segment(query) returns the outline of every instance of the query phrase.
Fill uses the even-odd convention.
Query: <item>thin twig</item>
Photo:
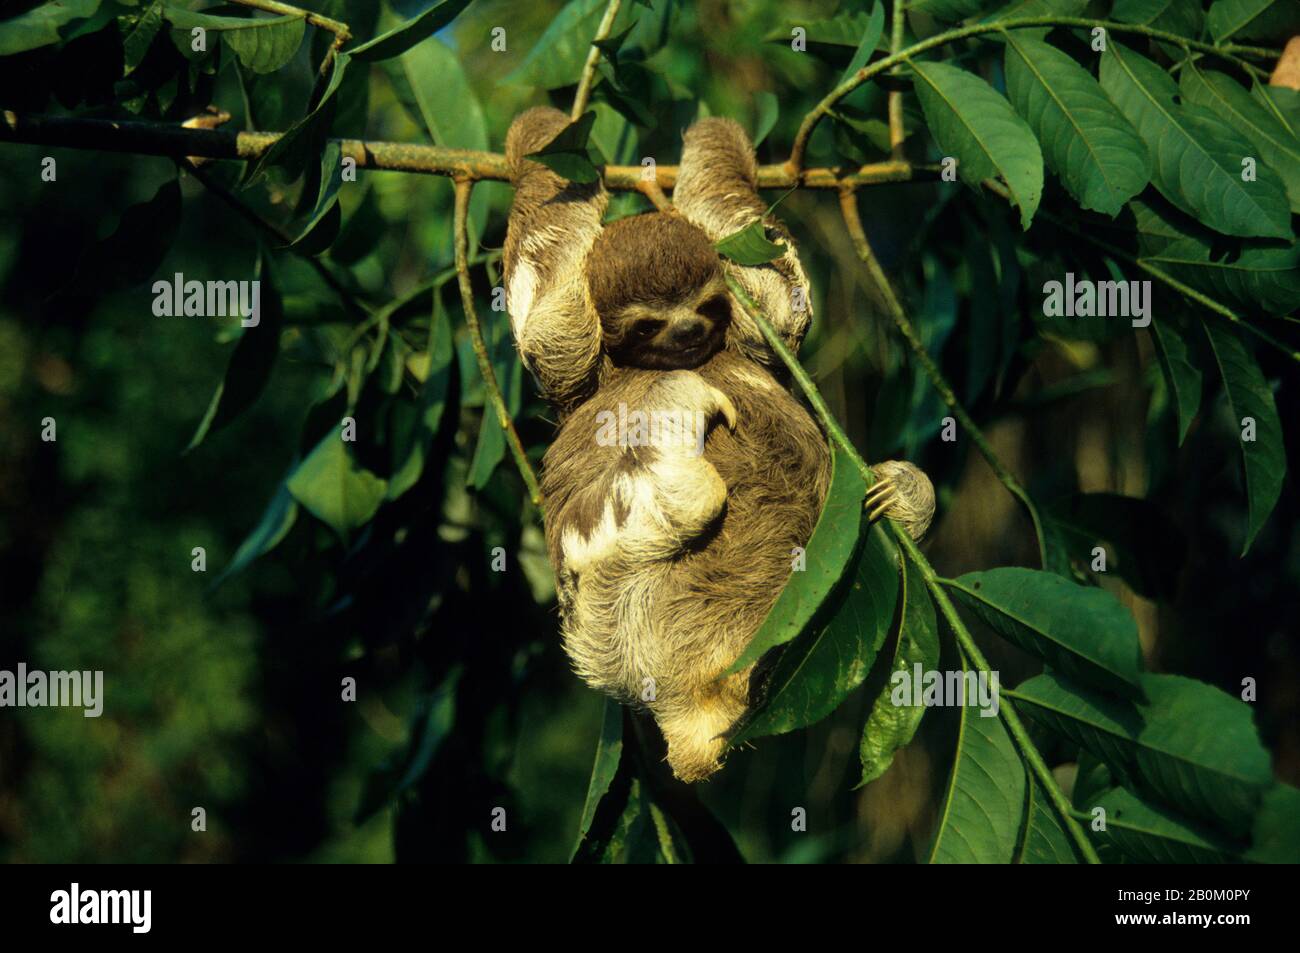
[[[219,129],[190,129],[177,124],[21,114],[0,110],[0,141],[160,156],[197,156],[214,159],[257,160],[281,137],[279,132],[237,132]],[[342,157],[354,159],[358,168],[437,175],[474,180],[510,181],[510,169],[503,154],[424,145],[338,138]],[[797,185],[813,189],[832,189],[847,185],[864,186],[935,178],[934,171],[904,162],[886,161],[853,168],[828,167],[806,170],[797,178],[783,165],[765,165],[758,168],[759,188],[787,190]],[[643,166],[604,166],[604,185],[611,191],[643,191]],[[677,179],[677,165],[657,165],[656,181],[661,189],[672,189]]]
[[[532,501],[538,508],[542,507],[543,499],[539,483],[513,423],[490,359],[475,308],[468,261],[468,209],[473,183],[470,179],[456,179],[455,184],[454,223],[455,260],[465,319],[470,332],[472,344],[488,396]]]
[[[586,111],[602,51],[595,43],[608,38],[621,5],[621,0],[610,0],[595,35],[586,60],[571,110],[571,119],[575,121]]]
[[[843,219],[853,245],[878,291],[892,320],[935,389],[968,434],[999,480],[1026,510],[1032,522],[1040,554],[1041,565],[1046,567],[1048,560],[1045,536],[1041,519],[1035,505],[1027,492],[1003,464],[980,429],[957,398],[952,388],[929,354],[871,248],[862,225],[856,195],[851,189],[840,191],[840,203]]]
[[[831,438],[844,453],[852,459],[870,485],[875,476],[829,412],[815,385],[743,288],[729,277],[728,284],[732,294],[759,328],[769,345],[785,364],[811,404]],[[1030,738],[1012,703],[1004,696],[999,707],[999,713],[1029,771],[1047,793],[1057,814],[1080,854],[1087,863],[1100,863],[1100,858],[1072,813],[1070,804]],[[953,633],[961,650],[978,670],[992,671],[949,598],[932,566],[904,528],[892,519],[889,524],[898,543],[921,572],[931,594]]]

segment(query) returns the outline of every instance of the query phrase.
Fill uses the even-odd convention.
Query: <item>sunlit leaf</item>
[[[1022,228],[1028,229],[1041,198],[1043,182],[1043,159],[1037,140],[1028,125],[1015,113],[1010,104],[979,76],[945,63],[916,61],[913,65],[916,92],[942,155],[957,158],[957,175],[966,183],[977,188],[986,179],[1001,177],[1005,182],[1020,213]]]

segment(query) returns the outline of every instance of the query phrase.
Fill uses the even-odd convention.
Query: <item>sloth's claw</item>
[[[734,432],[737,424],[737,412],[734,405],[728,396],[720,390],[711,386],[710,389],[717,402],[717,411],[721,413],[726,421],[728,428]]]
[[[871,468],[878,478],[866,495],[866,505],[869,509],[869,517],[873,522],[883,516],[901,523],[913,539],[919,540],[929,527],[935,508],[933,487],[923,471],[911,464],[901,461],[885,461]]]
[[[870,489],[863,505],[868,511],[868,521],[874,523],[886,514],[897,499],[897,491],[891,481],[887,480],[880,480]]]

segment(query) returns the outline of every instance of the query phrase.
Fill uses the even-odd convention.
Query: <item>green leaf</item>
[[[1074,495],[1049,507],[1045,514],[1067,543],[1071,554],[1085,564],[1091,564],[1093,548],[1106,541],[1107,572],[1119,574],[1135,592],[1152,599],[1171,599],[1176,594],[1179,574],[1183,564],[1187,543],[1186,536],[1154,500],[1109,493],[1088,493]]]
[[[485,397],[484,408],[477,442],[466,479],[469,486],[481,491],[505,456],[506,448],[505,433],[490,400]],[[503,387],[503,395],[507,409],[512,418],[518,413],[522,394],[522,368],[509,331],[503,328],[504,321],[493,322],[490,350],[493,366],[499,386]]]
[[[955,758],[949,777],[933,843],[928,858],[928,863],[1008,863],[1013,860],[1016,846],[1020,839],[1026,804],[1026,770],[1000,717],[986,717],[968,701],[959,707],[960,719]]]
[[[388,500],[397,499],[413,486],[422,474],[428,453],[439,430],[446,406],[453,366],[454,350],[450,318],[442,306],[440,294],[435,290],[434,306],[428,351],[429,366],[420,393],[415,415],[405,433],[394,435],[394,453],[397,463],[390,478],[387,493]]]
[[[606,0],[571,0],[560,11],[518,67],[500,81],[505,84],[526,85],[548,90],[578,83],[593,38],[605,11]]]
[[[422,692],[417,698],[414,711],[410,719],[410,738],[400,761],[384,765],[368,782],[353,820],[353,824],[362,824],[376,812],[416,785],[427,773],[436,755],[455,726],[458,683],[465,669],[460,665],[454,665],[440,684],[432,690]]]
[[[1300,137],[1300,91],[1278,86],[1265,85],[1257,82],[1252,86],[1251,95],[1259,102],[1295,137]]]
[[[774,243],[767,239],[765,227],[761,219],[757,219],[745,227],[715,242],[714,246],[718,253],[740,265],[753,266],[764,264],[783,255],[786,249],[783,245]]]
[[[328,249],[338,235],[341,222],[341,212],[338,201],[338,193],[342,184],[341,165],[341,145],[337,142],[327,142],[321,154],[320,167],[320,183],[314,208],[298,231],[298,235],[289,244],[303,254],[318,255]]]
[[[184,50],[190,47],[191,31],[197,28],[220,35],[236,54],[243,65],[257,73],[264,74],[274,72],[286,64],[293,58],[301,44],[305,28],[305,17],[297,14],[265,18],[216,16],[169,6],[165,10],[165,17],[173,26],[173,36],[178,46]]]
[[[1199,226],[1196,222],[1157,199],[1151,202],[1135,200],[1129,204],[1135,215],[1138,232],[1140,259],[1225,305],[1247,313],[1286,314],[1300,306],[1300,245],[1269,240],[1240,239],[1227,240]]]
[[[738,672],[755,662],[770,650],[793,640],[804,631],[852,566],[861,532],[865,483],[854,461],[833,445],[831,449],[832,468],[830,485],[814,531],[805,548],[805,569],[793,571],[762,624],[741,654],[729,668],[727,674]]]
[[[593,111],[588,111],[560,131],[554,138],[538,151],[529,153],[528,157],[543,164],[562,177],[571,181],[585,184],[596,181],[600,175],[588,154],[588,139],[597,114]]]
[[[269,381],[279,353],[280,332],[283,324],[283,303],[272,270],[270,259],[263,253],[259,258],[257,280],[258,284],[257,324],[244,327],[229,361],[223,379],[218,385],[205,415],[184,452],[189,452],[199,445],[207,435],[218,431],[255,403]]]
[[[247,185],[257,181],[269,168],[282,168],[290,179],[299,178],[310,163],[319,160],[331,127],[337,107],[336,93],[343,80],[349,60],[347,54],[341,53],[334,57],[329,78],[324,85],[314,107],[301,119],[295,122],[255,163],[247,178]]]
[[[884,8],[879,0],[873,0],[872,8],[861,38],[853,57],[839,79],[837,85],[844,83],[866,64],[880,42],[885,20]]]
[[[1136,623],[1129,611],[1108,591],[1079,585],[1054,573],[1011,567],[967,574],[944,582],[962,604],[974,611],[986,624],[1013,643],[1082,682],[1133,699],[1142,699],[1140,684],[1141,652]]]
[[[428,8],[390,30],[347,51],[349,55],[363,62],[376,62],[400,55],[449,25],[473,0],[442,0],[438,2],[423,4]]]
[[[1146,26],[1194,39],[1200,36],[1204,13],[1199,0],[1116,0],[1111,12],[1111,17],[1120,22]]]
[[[1245,541],[1242,552],[1244,556],[1273,509],[1280,495],[1286,472],[1286,457],[1280,420],[1272,393],[1258,365],[1235,331],[1215,320],[1207,320],[1202,323],[1213,349],[1223,381],[1234,425],[1240,438],[1246,417],[1254,420],[1255,431],[1253,440],[1240,439],[1244,463],[1248,513]]]
[[[1073,842],[1063,826],[1041,783],[1026,770],[1029,779],[1023,835],[1013,862],[1029,864],[1068,864],[1079,863],[1080,859]]]
[[[124,75],[128,75],[136,69],[144,59],[155,37],[160,30],[164,19],[164,10],[161,0],[154,0],[147,8],[135,17],[129,28],[122,33]]]
[[[1278,781],[1270,787],[1261,800],[1252,835],[1252,847],[1246,856],[1248,860],[1260,863],[1280,863],[1293,864],[1300,863],[1300,790]]]
[[[131,287],[156,276],[159,267],[172,247],[182,216],[181,190],[177,179],[170,179],[162,184],[151,199],[126,208],[112,234],[89,249],[79,261],[75,283],[78,288],[93,289],[97,295],[116,288]],[[162,284],[170,286],[171,281],[160,279]]]
[[[753,140],[755,147],[759,146],[766,138],[774,126],[779,116],[779,102],[775,94],[767,91],[760,91],[753,96],[756,107],[756,115]]]
[[[929,14],[939,20],[947,22],[954,22],[966,19],[975,15],[991,5],[992,0],[916,0],[909,4],[909,8]]]
[[[1247,833],[1261,793],[1272,782],[1269,758],[1256,733],[1250,706],[1207,684],[1174,675],[1143,675],[1141,684],[1150,702],[1140,705],[1090,691],[1047,672],[1024,683],[1008,694],[1018,701],[1017,709],[1058,735],[1082,747],[1107,764],[1125,787],[1133,787],[1187,814],[1216,824],[1238,836]]]
[[[834,17],[808,21],[791,19],[771,30],[764,37],[764,41],[788,44],[793,40],[792,30],[797,27],[805,31],[805,40],[809,51],[819,55],[826,55],[826,48],[839,48],[841,54],[858,49],[870,21],[870,16],[865,10],[838,14]]]
[[[287,482],[288,490],[302,506],[344,538],[368,522],[377,512],[386,492],[386,482],[372,473],[357,466],[342,438],[339,427],[330,430],[297,468]]]
[[[435,38],[418,45],[383,64],[396,95],[410,115],[422,123],[434,144],[443,147],[482,151],[488,148],[487,121],[480,101],[468,80],[457,54],[439,39]],[[484,234],[491,198],[486,188],[477,188],[472,193],[469,214],[471,238]]]
[[[1142,799],[1124,788],[1114,788],[1103,793],[1092,806],[1105,809],[1105,830],[1092,832],[1096,839],[1134,862],[1167,864],[1230,863],[1236,859],[1234,847],[1221,836],[1199,824],[1181,817],[1174,811],[1162,805]]]
[[[285,484],[281,484],[267,506],[258,524],[240,544],[230,563],[212,583],[211,588],[215,588],[228,578],[241,572],[254,560],[275,548],[287,535],[295,523],[298,512],[298,505]]]
[[[863,729],[859,751],[863,771],[859,787],[881,777],[892,763],[895,753],[912,740],[925,712],[921,699],[912,699],[911,705],[895,704],[893,697],[898,673],[910,679],[915,665],[924,672],[937,668],[940,654],[935,611],[920,570],[909,559],[904,561],[903,594],[904,607],[890,676],[874,702]]]
[[[60,29],[76,21],[90,17],[99,9],[100,0],[58,0],[41,4],[23,13],[0,22],[0,56],[7,56],[55,43],[60,40]]]
[[[1076,17],[1081,16],[1088,5],[1088,0],[1015,0],[1005,6],[982,18],[980,22],[1000,22],[1010,19],[1049,16]],[[1049,31],[1049,27],[1022,29],[1022,31],[1037,36],[1045,36]]]
[[[606,698],[604,703],[601,732],[597,745],[594,763],[576,841],[570,855],[570,862],[574,862],[585,849],[591,849],[587,839],[599,805],[609,791],[617,774],[623,751],[623,709],[616,701]]]
[[[1216,113],[1244,135],[1258,149],[1258,157],[1280,176],[1288,194],[1291,212],[1300,212],[1300,140],[1267,106],[1227,75],[1216,71],[1203,72],[1189,62],[1180,73],[1180,90],[1187,101],[1204,107]]]
[[[1202,372],[1192,363],[1190,349],[1180,330],[1169,321],[1153,321],[1151,326],[1152,336],[1163,373],[1170,391],[1174,397],[1178,418],[1178,444],[1182,445],[1199,411],[1202,393]]]
[[[1291,237],[1289,204],[1280,178],[1266,165],[1259,165],[1255,182],[1242,181],[1242,159],[1255,151],[1243,137],[1215,114],[1193,104],[1177,104],[1178,88],[1159,66],[1111,39],[1101,59],[1101,86],[1145,140],[1154,159],[1153,185],[1172,203],[1220,232],[1245,237]]]
[[[1034,131],[1042,145],[1046,162],[1081,206],[1114,217],[1129,199],[1146,187],[1153,165],[1143,140],[1105,95],[1095,79],[1069,56],[1047,44],[1013,31],[1006,34],[1005,68],[1008,98]]]
[[[1001,176],[1010,191],[1014,203],[1020,210],[1022,228],[1027,230],[1041,198],[1043,179],[1042,154],[1031,129],[1015,112],[1007,101],[982,79],[974,74],[943,63],[918,61],[913,64],[916,91],[932,133],[943,155],[956,157],[958,175],[971,186],[978,187],[983,180]]]
[[[897,551],[878,525],[869,532],[851,571],[817,619],[781,653],[763,687],[763,700],[731,739],[733,745],[758,736],[785,733],[814,723],[829,714],[866,678],[892,624],[899,591],[899,571]]]
[[[1295,0],[1215,0],[1208,12],[1207,21],[1210,32],[1218,44],[1227,40],[1266,39],[1280,39],[1300,32],[1300,4]]]

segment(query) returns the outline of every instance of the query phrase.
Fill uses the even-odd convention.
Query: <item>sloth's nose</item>
[[[701,342],[707,335],[709,328],[707,321],[697,317],[681,319],[673,325],[671,335],[673,343],[679,346],[690,346]]]

